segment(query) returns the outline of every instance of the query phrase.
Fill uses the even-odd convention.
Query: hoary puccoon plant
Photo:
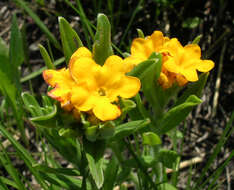
[[[43,106],[39,105],[33,96],[28,93],[22,95],[25,105],[31,114],[31,122],[43,135],[49,144],[58,151],[63,158],[73,167],[72,174],[65,178],[51,177],[46,178],[47,182],[53,184],[61,186],[71,184],[71,189],[103,189],[108,190],[116,188],[124,188],[124,184],[131,184],[137,189],[176,189],[177,173],[180,161],[180,156],[177,152],[176,145],[178,139],[183,138],[181,133],[177,128],[195,106],[201,103],[200,97],[208,76],[208,72],[215,66],[211,60],[201,60],[201,49],[197,44],[199,39],[185,46],[181,45],[177,38],[171,38],[164,36],[162,32],[156,30],[149,36],[144,36],[142,31],[138,29],[138,38],[133,39],[129,53],[122,53],[117,49],[120,56],[114,53],[111,37],[110,23],[104,14],[99,14],[97,18],[97,27],[92,49],[86,48],[77,34],[63,17],[59,17],[59,25],[64,54],[67,65],[57,70],[51,60],[49,55],[44,47],[40,45],[40,51],[48,69],[43,72],[43,77],[48,86],[47,96],[42,95]],[[161,139],[166,136],[171,139],[174,148],[170,150],[164,148]],[[173,175],[167,176],[166,172],[168,168],[173,170]],[[52,167],[45,162],[37,167]],[[64,183],[55,183],[57,178]]]

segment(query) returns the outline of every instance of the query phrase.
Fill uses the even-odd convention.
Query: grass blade
[[[233,112],[230,119],[227,124],[221,137],[220,137],[219,141],[214,150],[212,154],[208,160],[206,165],[202,171],[202,172],[199,179],[196,181],[195,186],[193,189],[193,190],[198,189],[199,186],[203,180],[207,171],[208,171],[211,165],[215,159],[218,154],[232,132],[234,128],[232,128],[232,123],[234,119],[234,112]]]
[[[19,173],[13,165],[8,155],[1,142],[0,143],[0,151],[1,149],[0,157],[0,161],[2,164],[2,165],[6,170],[15,182],[17,186],[18,189],[22,190],[26,190],[26,188],[22,182],[19,176],[20,176]]]
[[[1,123],[0,125],[0,130],[3,135],[4,136],[9,140],[16,150],[18,155],[25,163],[29,169],[30,170],[37,181],[41,186],[44,190],[50,189],[49,188],[48,186],[41,177],[37,170],[35,168],[31,167],[36,164],[36,162],[31,156],[29,152],[20,144],[16,141],[13,137],[5,128]]]
[[[40,68],[40,69],[33,72],[26,76],[21,78],[20,81],[22,83],[23,83],[38,76],[39,75],[41,75],[43,71],[47,69],[46,65],[45,67]],[[59,59],[54,62],[55,67],[56,66],[59,65],[65,61],[65,58],[63,57]]]
[[[55,37],[49,30],[46,26],[40,19],[27,5],[23,0],[13,0],[16,2],[20,5],[20,7],[24,9],[30,16],[35,22],[38,26],[45,34],[54,45],[57,49],[62,50],[62,49],[59,42],[58,41]]]

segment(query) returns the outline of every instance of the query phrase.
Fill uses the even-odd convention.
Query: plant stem
[[[153,181],[151,177],[149,175],[146,168],[144,167],[141,161],[135,153],[129,141],[129,139],[127,143],[125,140],[125,144],[128,149],[130,153],[136,161],[141,171],[145,174],[146,178],[150,183],[151,185],[154,189],[155,190],[157,190],[158,189],[156,185]]]

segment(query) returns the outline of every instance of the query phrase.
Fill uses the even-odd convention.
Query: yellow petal
[[[71,95],[71,90],[67,88],[62,88],[58,86],[59,87],[56,87],[48,92],[48,96],[50,96],[52,98],[58,100],[56,101],[60,101],[62,106],[69,103]]]
[[[123,98],[130,98],[136,95],[140,89],[141,85],[141,83],[139,79],[135,77],[129,76],[124,76],[120,82],[118,89],[116,89],[118,92],[118,96],[121,96]]]
[[[91,94],[84,88],[79,86],[77,86],[73,88],[72,91],[71,101],[75,108],[81,111],[88,111],[93,108],[93,103]]]
[[[144,61],[144,59],[132,56],[128,56],[130,57],[125,58],[123,62],[124,62],[126,72],[130,72],[134,67],[135,66]]]
[[[159,52],[162,47],[164,43],[164,37],[162,32],[160,31],[154,31],[152,35],[151,36],[153,47],[153,48],[155,52]]]
[[[115,105],[110,103],[110,101],[105,97],[101,97],[96,101],[95,106],[93,109],[93,112],[97,118],[103,121],[112,120],[113,120],[120,116],[121,114],[121,112],[119,108]]]
[[[100,66],[95,63],[91,58],[86,57],[82,57],[73,62],[69,65],[69,69],[72,77],[77,83],[78,84],[87,83],[85,84],[89,87],[88,88],[92,89],[96,88],[95,77],[95,75],[99,72]]]
[[[178,60],[180,59],[181,55],[183,55],[184,51],[184,49],[180,42],[177,40],[179,39],[173,38],[169,40],[164,44],[162,49],[161,52],[168,52],[170,55]]]
[[[57,70],[45,70],[43,73],[43,77],[44,79],[47,83],[48,84],[53,87],[57,86],[61,84],[66,86],[70,86],[74,84],[74,82],[69,73],[69,70],[64,68],[63,69]]]
[[[180,73],[189,81],[193,82],[198,80],[198,76],[196,70],[192,69],[188,69],[184,70],[186,69],[181,69]]]
[[[188,44],[190,45],[186,45],[184,48],[185,52],[184,53],[185,58],[184,58],[185,60],[192,59],[200,59],[201,55],[201,51],[200,47],[196,44]]]
[[[69,62],[69,65],[76,61],[78,59],[82,57],[87,57],[92,58],[92,53],[85,47],[81,47],[79,48],[73,53]]]
[[[123,62],[123,59],[120,57],[115,55],[111,55],[113,56],[108,57],[105,62],[103,66],[103,69],[107,69],[108,72],[116,73],[117,72],[125,73],[126,72],[125,69]]]
[[[91,51],[90,51],[85,47],[81,47],[79,48],[72,54],[71,58],[78,57],[76,58],[87,57],[92,58],[92,54]]]
[[[167,71],[175,73],[179,73],[180,69],[178,65],[176,63],[174,58],[172,57],[168,57],[168,58],[163,64],[163,66]]]
[[[145,46],[146,42],[145,44],[145,39],[141,38],[137,38],[133,40],[131,47],[131,55],[133,56],[141,59],[144,60],[148,59],[148,55],[149,56],[147,52],[147,48]]]
[[[203,72],[207,72],[211,70],[214,66],[214,62],[210,60],[200,60],[197,65],[196,67],[198,71]]]
[[[69,73],[68,69],[62,68],[64,69],[56,70],[45,70],[43,73],[43,77],[46,82],[51,86],[55,88],[49,92],[48,93],[49,96],[61,102],[63,106],[63,104],[67,104],[70,100],[71,93],[71,89],[75,84]]]

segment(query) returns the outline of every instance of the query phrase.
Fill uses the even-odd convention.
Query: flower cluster
[[[152,35],[145,38],[137,38],[133,40],[131,48],[131,56],[125,59],[125,63],[134,66],[149,58],[150,55],[154,52],[161,53],[163,57],[163,61],[162,70],[160,76],[158,80],[159,84],[165,89],[171,87],[176,81],[179,86],[183,86],[189,81],[193,82],[198,80],[197,70],[201,72],[207,72],[211,70],[214,66],[213,61],[209,60],[201,60],[201,51],[200,47],[196,44],[190,44],[183,47],[180,43],[176,38],[169,39],[169,38],[163,36],[162,32],[158,31],[154,31]]]
[[[61,107],[62,107],[68,110],[75,110],[81,112],[85,112],[94,114],[99,119],[103,121],[113,120],[121,115],[121,111],[118,105],[118,98],[130,98],[136,95],[141,86],[139,78],[124,75],[130,70],[126,66],[121,58],[115,55],[113,55],[107,58],[103,66],[97,64],[92,57],[92,53],[85,47],[81,47],[71,57],[68,68],[64,68],[59,70],[45,70],[43,73],[44,80],[54,89],[47,93],[51,97],[61,102]]]
[[[201,60],[201,50],[199,46],[195,44],[190,44],[183,47],[176,38],[170,38],[163,36],[162,32],[158,31],[154,31],[152,35],[145,38],[137,38],[133,40],[131,48],[131,55],[123,60],[123,59],[115,55],[109,56],[102,67],[94,61],[92,53],[87,48],[83,47],[79,48],[71,57],[68,68],[63,68],[59,70],[47,70],[42,73],[45,81],[54,89],[47,93],[51,97],[59,101],[62,107],[66,110],[72,111],[76,117],[80,112],[84,112],[94,114],[95,117],[102,121],[114,120],[121,115],[121,111],[118,105],[118,101],[119,97],[124,98],[130,98],[136,95],[141,86],[139,78],[124,75],[128,72],[135,66],[148,59],[153,52],[160,53],[162,54],[162,68],[158,82],[164,89],[170,88],[175,83],[181,86],[185,85],[189,80],[193,82],[198,80],[198,76],[197,71],[204,72],[210,71],[215,66],[212,60]]]

